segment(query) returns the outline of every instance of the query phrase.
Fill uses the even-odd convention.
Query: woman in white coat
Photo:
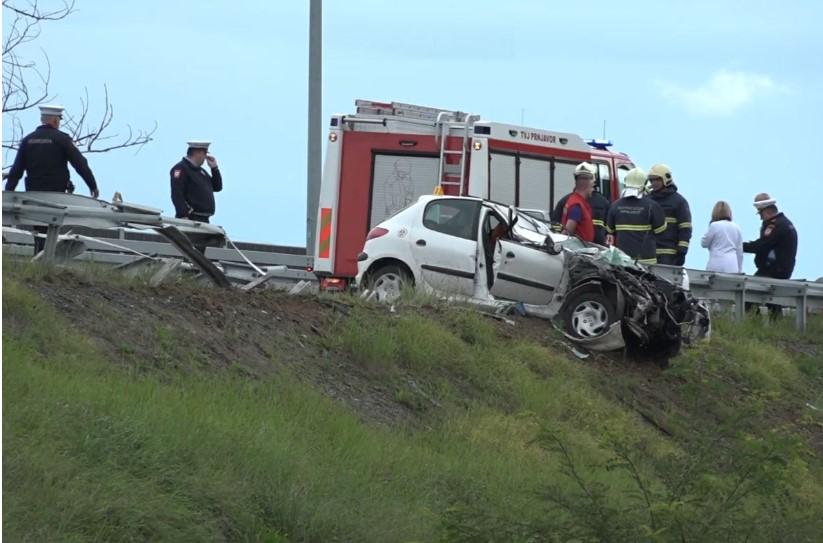
[[[713,208],[711,221],[709,229],[703,237],[701,243],[702,247],[709,249],[709,260],[707,266],[708,271],[731,273],[742,273],[743,251],[742,233],[738,225],[732,222],[732,214],[729,204],[724,201],[718,201]]]

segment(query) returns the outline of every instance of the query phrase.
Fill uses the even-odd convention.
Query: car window
[[[621,195],[625,186],[625,179],[630,169],[624,165],[621,165],[618,169],[618,173],[619,189]]]
[[[597,169],[596,188],[601,194],[611,201],[611,175],[609,165],[606,163],[602,163],[598,162],[596,165]]]
[[[484,223],[483,232],[485,237],[490,237],[494,232],[494,240],[505,239],[509,239],[510,237],[508,231],[507,224],[497,213],[490,211],[486,216]]]
[[[526,210],[520,209],[519,212],[528,215],[528,216],[541,221],[544,222],[546,221],[546,217],[545,213],[539,210]]]
[[[424,212],[423,224],[426,228],[449,235],[471,240],[477,240],[477,225],[479,216],[480,202],[471,200],[435,200],[428,204]]]
[[[538,220],[523,212],[518,209],[517,220],[514,224],[512,233],[515,239],[532,244],[542,244],[546,237],[550,236],[551,230],[549,224],[541,220]]]

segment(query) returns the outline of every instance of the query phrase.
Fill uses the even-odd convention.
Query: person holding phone
[[[175,217],[184,218],[206,223],[215,214],[215,204],[214,193],[222,191],[222,176],[215,157],[208,154],[210,142],[204,141],[189,141],[186,156],[179,162],[173,166],[170,172],[171,184],[171,198],[175,208]],[[209,165],[211,175],[202,167],[204,163]]]

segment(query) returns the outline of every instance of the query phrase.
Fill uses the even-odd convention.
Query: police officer
[[[671,169],[664,164],[654,164],[647,175],[652,188],[651,198],[662,207],[666,218],[666,230],[656,237],[658,263],[677,266],[684,266],[692,231],[691,216],[688,202],[678,191],[677,187],[674,183]]]
[[[171,184],[171,198],[175,208],[175,217],[182,218],[208,223],[210,218],[215,212],[215,205],[214,192],[222,191],[222,177],[215,158],[207,153],[210,142],[200,141],[189,141],[186,156],[179,162],[173,166],[170,172]],[[212,172],[210,176],[202,166],[205,161]]]
[[[591,207],[592,215],[592,222],[594,226],[594,242],[602,245],[606,245],[606,237],[605,222],[608,212],[610,204],[608,200],[598,190],[598,184],[595,182],[595,189],[588,198],[588,202]],[[550,215],[550,219],[552,223],[552,230],[558,233],[562,231],[563,226],[562,222],[563,210],[569,198],[574,193],[569,193],[560,199]],[[575,182],[580,175],[590,175],[593,179],[595,170],[593,166],[587,162],[583,162],[575,168]]]
[[[614,202],[610,207],[606,223],[608,245],[614,245],[642,264],[657,264],[657,253],[656,236],[666,230],[665,216],[661,207],[649,198],[644,198],[644,190],[647,178],[645,173],[641,168],[636,168],[627,173],[625,180],[625,188],[620,199]]]
[[[41,126],[21,140],[15,160],[6,178],[5,190],[14,191],[25,171],[25,191],[74,192],[74,187],[69,177],[68,162],[88,185],[92,198],[97,198],[99,194],[98,186],[86,159],[80,152],[69,135],[59,130],[64,108],[58,105],[44,105],[39,107],[41,114]],[[40,236],[34,236],[34,251],[35,255],[44,248],[45,240]],[[37,226],[34,231],[44,233],[47,228]]]
[[[756,196],[753,204],[762,221],[759,239],[743,243],[743,252],[748,253],[754,253],[757,270],[755,275],[779,279],[790,279],[795,265],[798,238],[796,229],[793,224],[783,213],[778,211],[776,200],[771,198],[767,193],[761,193]]]
[[[77,148],[69,135],[59,130],[64,107],[56,105],[40,106],[42,125],[21,140],[15,160],[7,178],[5,190],[14,191],[25,170],[27,174],[25,181],[25,191],[67,192],[71,185],[67,164],[70,163],[87,185],[93,198],[97,198],[99,194],[98,186],[86,159]]]

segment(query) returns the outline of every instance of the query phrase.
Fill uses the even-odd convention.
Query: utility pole
[[[307,176],[306,245],[307,255],[313,256],[315,243],[316,229],[316,219],[322,173],[322,150],[321,146],[322,120],[322,0],[310,0],[309,39],[308,101],[307,160]]]

